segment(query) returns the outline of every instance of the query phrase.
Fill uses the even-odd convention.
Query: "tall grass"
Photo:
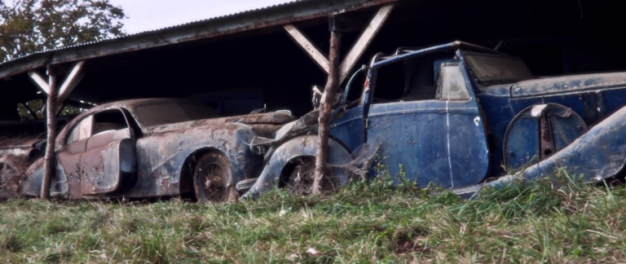
[[[217,205],[203,205],[173,200],[147,204],[102,202],[51,203],[35,200],[11,200],[0,204],[0,262],[7,263],[425,263],[599,263],[626,262],[626,191],[621,187],[612,188],[584,185],[566,177],[564,182],[542,181],[531,183],[519,182],[503,188],[484,190],[467,202],[448,192],[434,194],[430,188],[421,189],[405,184],[393,189],[389,177],[382,177],[371,183],[358,182],[334,195],[325,197],[296,197],[284,192],[276,191],[262,197],[259,201]]]

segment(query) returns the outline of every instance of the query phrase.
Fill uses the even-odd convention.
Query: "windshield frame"
[[[507,55],[490,53],[468,51],[461,49],[459,53],[462,59],[474,78],[476,83],[479,84],[488,85],[506,83],[514,83],[535,78],[534,76],[526,64],[521,58]],[[492,77],[481,75],[477,69],[476,65],[472,65],[476,62],[472,58],[473,56],[490,57],[517,63],[517,65],[512,65],[512,71],[518,71],[514,76],[504,77],[498,77],[492,76]],[[515,67],[520,67],[517,69],[513,69]],[[502,67],[496,67],[500,69]]]

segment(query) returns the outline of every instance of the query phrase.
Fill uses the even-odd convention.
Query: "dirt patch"
[[[428,252],[429,248],[425,245],[424,241],[424,237],[428,235],[429,231],[427,228],[418,225],[397,229],[392,236],[393,248],[397,254],[404,254],[412,252]]]
[[[396,247],[396,253],[399,254],[404,254],[412,252],[418,252],[425,253],[429,251],[429,250],[426,246],[422,245],[418,242],[412,242],[406,241]]]

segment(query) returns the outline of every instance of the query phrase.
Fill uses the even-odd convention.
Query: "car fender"
[[[287,163],[295,158],[305,156],[316,156],[318,147],[319,139],[318,135],[307,135],[294,138],[284,143],[277,148],[270,158],[269,162],[265,165],[261,174],[254,184],[246,194],[241,197],[241,199],[256,198],[261,194],[269,191],[278,186],[280,176],[283,169]],[[338,142],[331,138],[329,141],[328,163],[332,168],[341,186],[347,185],[349,181],[348,174],[345,170],[337,167],[337,165],[347,164],[351,162],[353,158],[349,151]]]
[[[623,174],[626,163],[626,106],[619,110],[590,129],[563,149],[546,159],[512,175],[508,175],[486,184],[466,187],[453,190],[456,194],[465,195],[472,195],[484,186],[496,187],[508,184],[517,178],[532,181],[553,176],[559,169],[565,169],[571,177],[577,178],[582,177],[583,182],[594,183]]]
[[[615,176],[622,171],[626,162],[626,107],[623,107],[615,113],[593,127],[589,131],[578,138],[560,151],[546,159],[524,170],[522,174],[524,178],[531,180],[549,176],[554,174],[556,170],[564,168],[573,176],[577,177],[582,176],[586,182],[595,182],[610,178]]]
[[[250,125],[235,123],[216,123],[182,131],[178,130],[158,134],[140,139],[137,144],[138,162],[138,181],[133,188],[123,193],[124,197],[151,197],[179,195],[184,168],[193,171],[188,165],[195,159],[198,153],[210,150],[218,151],[226,157],[229,163],[234,182],[255,177],[261,172],[262,156],[256,155],[251,152],[247,144],[254,134]]]
[[[20,185],[20,194],[27,197],[40,197],[43,180],[44,170],[44,158],[40,158],[28,167],[28,168],[25,172],[25,179]],[[57,159],[55,162],[56,169],[51,180],[50,191],[50,195],[56,197],[63,197],[67,198],[68,192],[67,176]]]

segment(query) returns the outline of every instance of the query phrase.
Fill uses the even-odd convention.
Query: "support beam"
[[[369,24],[355,44],[347,55],[342,63],[339,67],[339,86],[347,78],[350,72],[354,66],[356,62],[361,56],[367,47],[371,42],[373,38],[380,29],[388,17],[394,6],[395,5],[392,4],[381,7],[377,13],[372,19]]]
[[[85,61],[78,61],[74,66],[58,90],[58,95],[54,97],[56,97],[57,102],[55,108],[55,113],[57,113],[62,109],[63,105],[63,100],[64,102],[80,81],[81,81],[85,74],[83,69],[84,67]],[[32,71],[27,73],[33,82],[49,96],[50,90],[50,86],[42,76],[38,72]]]
[[[28,74],[31,80],[41,89],[47,94],[49,94],[49,89],[48,82],[38,73],[34,71],[29,71]]]
[[[376,14],[371,20],[369,24],[347,55],[339,67],[338,72],[339,75],[338,80],[340,86],[348,76],[358,60],[364,52],[384,23],[386,21],[394,6],[393,3],[380,8]],[[320,66],[326,73],[330,74],[329,60],[294,26],[292,24],[283,26],[290,35]]]
[[[82,79],[84,77],[84,73],[83,69],[85,61],[77,62],[60,87],[57,100],[56,113],[58,113],[63,105],[62,102],[67,99],[68,96]]]
[[[57,100],[56,77],[52,67],[49,64],[48,69],[49,80],[48,84],[49,90],[46,110],[47,114],[47,141],[44,159],[44,171],[41,188],[41,199],[50,199],[50,188],[56,162],[55,156],[56,122],[56,116],[55,107]]]
[[[37,119],[38,118],[37,114],[38,113],[34,111],[30,106],[25,103],[21,104],[26,108],[29,113],[33,118],[33,119]]]
[[[312,59],[316,61],[321,68],[327,73],[329,73],[329,62],[327,58],[320,51],[293,25],[289,24],[284,26],[284,28],[295,41],[310,55]]]

